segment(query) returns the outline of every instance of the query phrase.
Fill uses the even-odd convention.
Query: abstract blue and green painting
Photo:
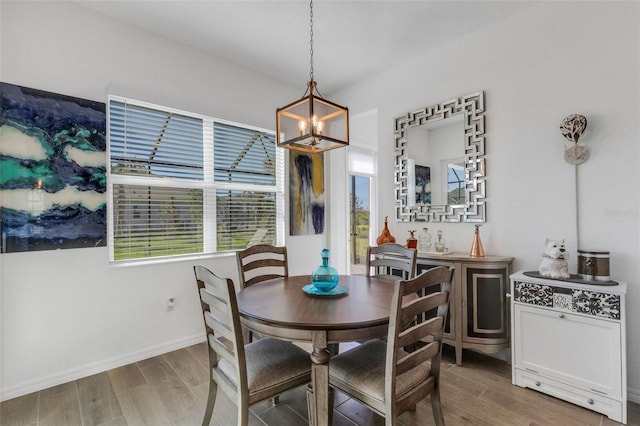
[[[106,104],[0,82],[0,187],[1,253],[106,246]]]

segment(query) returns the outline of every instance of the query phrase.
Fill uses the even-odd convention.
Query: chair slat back
[[[398,279],[411,279],[415,277],[416,269],[417,254],[416,250],[409,249],[399,244],[393,243],[389,243],[378,246],[369,246],[367,250],[367,276],[384,275],[392,275],[394,270],[402,272]]]
[[[398,361],[397,366],[396,374],[399,375],[411,370],[426,361],[430,361],[433,356],[436,356],[438,351],[440,350],[438,342],[434,341],[427,344],[426,346],[422,347],[411,354],[411,356],[403,358]]]
[[[241,288],[245,288],[251,285],[270,279],[288,276],[288,264],[287,251],[286,247],[281,247],[265,244],[258,244],[236,253]]]
[[[204,266],[196,265],[194,270],[198,287],[205,326],[207,334],[209,353],[209,361],[212,373],[217,378],[223,379],[226,384],[225,391],[235,393],[248,392],[246,360],[234,283],[231,279],[218,277]],[[228,367],[224,372],[220,369],[219,361],[220,357],[224,359],[233,367],[233,377],[228,377],[229,371]]]
[[[413,344],[422,339],[429,340],[429,337],[438,334],[442,329],[442,317],[435,317],[423,322],[418,323],[413,325],[402,332],[397,337],[399,345],[402,347],[408,347]]]
[[[231,341],[234,337],[232,332],[222,320],[220,315],[213,314],[209,311],[204,313],[204,318],[206,326],[218,337],[223,337],[226,339]]]
[[[425,296],[415,300],[411,300],[405,303],[402,310],[402,319],[409,319],[414,317],[417,315],[438,307],[447,302],[448,295],[442,292],[437,292]],[[418,293],[419,289],[415,291],[409,291],[409,293]]]
[[[439,380],[441,351],[445,323],[448,312],[450,291],[453,274],[452,269],[441,266],[426,271],[411,280],[400,280],[394,290],[391,307],[386,360],[385,396],[386,414],[395,419],[395,413],[401,413],[432,392]],[[396,394],[396,378],[402,374],[419,374],[411,371],[426,362],[430,362],[430,374],[417,386],[402,395]],[[424,317],[424,321],[415,323],[410,327],[406,328],[407,320]],[[416,345],[418,349],[408,354],[401,349]]]

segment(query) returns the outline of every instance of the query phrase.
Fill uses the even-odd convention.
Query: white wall
[[[6,399],[204,340],[204,336],[192,267],[197,261],[238,282],[235,258],[230,255],[141,266],[115,267],[108,264],[108,248],[94,248],[5,254],[0,256],[1,303],[0,396]],[[129,26],[123,25],[83,7],[66,2],[1,2],[0,6],[1,22],[1,52],[0,81],[105,102],[109,93],[124,96],[266,128],[274,128],[275,109],[299,96],[300,85],[287,85]],[[319,255],[327,240],[326,234],[312,237],[291,237],[288,241],[292,274],[308,273],[321,262]],[[169,297],[175,297],[176,309],[167,313],[166,304]]]
[[[379,200],[393,198],[393,119],[406,112],[483,89],[486,96],[486,119],[487,223],[480,229],[485,251],[489,254],[515,256],[514,269],[537,270],[545,237],[566,238],[571,255],[571,272],[576,272],[576,220],[574,168],[563,161],[563,138],[559,131],[560,120],[569,114],[578,113],[587,116],[589,134],[585,140],[592,157],[579,168],[579,248],[610,250],[613,279],[628,281],[628,380],[630,397],[640,402],[640,340],[634,338],[640,335],[640,272],[639,251],[640,229],[638,148],[640,108],[640,2],[546,2],[451,43],[429,54],[422,55],[337,94],[353,113],[377,108],[379,120]],[[442,230],[450,248],[465,252],[470,251],[474,229],[473,224],[431,224],[430,231]],[[390,230],[402,242],[416,225],[390,222]],[[380,202],[379,217],[394,216],[393,204]]]

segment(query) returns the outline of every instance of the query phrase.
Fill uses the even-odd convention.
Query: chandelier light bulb
[[[301,136],[304,135],[305,131],[306,131],[307,123],[305,120],[300,120],[298,123],[298,127],[300,131],[300,134]]]

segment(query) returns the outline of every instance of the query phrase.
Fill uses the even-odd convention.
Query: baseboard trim
[[[0,389],[0,401],[4,401],[34,392],[82,378],[146,359],[206,341],[204,333],[199,333],[194,335],[122,355],[88,364],[56,373],[34,380],[25,381],[16,385],[6,388]]]
[[[628,400],[635,403],[640,404],[640,390],[634,389],[627,389],[628,393],[627,391]]]

